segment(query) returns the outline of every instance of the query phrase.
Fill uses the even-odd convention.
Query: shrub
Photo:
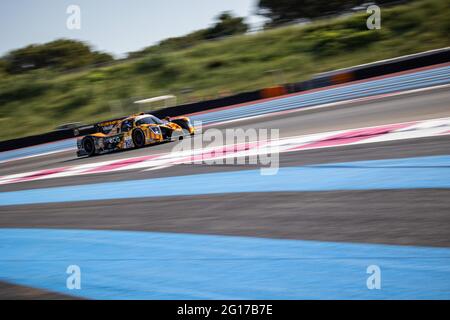
[[[140,73],[145,73],[154,72],[165,67],[167,63],[166,59],[161,55],[153,54],[152,54],[145,57],[141,60],[138,62],[134,64],[134,68],[135,72]]]

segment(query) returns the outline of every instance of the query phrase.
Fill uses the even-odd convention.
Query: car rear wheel
[[[86,152],[87,156],[93,156],[95,153],[95,146],[94,141],[92,137],[84,137],[82,145],[85,152]]]
[[[145,144],[145,137],[144,132],[140,129],[136,129],[133,133],[132,138],[133,136],[133,142],[136,148],[140,148],[144,146]]]

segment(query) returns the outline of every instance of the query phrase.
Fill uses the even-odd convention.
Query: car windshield
[[[145,124],[164,124],[164,122],[160,120],[160,119],[152,115],[150,115],[136,121],[136,124],[137,126]]]

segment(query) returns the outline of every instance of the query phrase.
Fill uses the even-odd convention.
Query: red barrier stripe
[[[342,133],[329,137],[325,139],[310,143],[288,149],[289,150],[299,150],[309,148],[317,148],[330,146],[334,146],[352,143],[371,138],[385,134],[390,133],[395,130],[411,126],[416,123],[404,123],[402,124],[395,124],[377,127],[359,129]]]

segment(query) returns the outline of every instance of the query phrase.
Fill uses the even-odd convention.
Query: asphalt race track
[[[312,110],[301,110],[285,115],[277,115],[270,117],[253,119],[214,126],[222,131],[228,128],[241,128],[245,129],[252,128],[279,129],[281,137],[290,136],[345,129],[408,121],[450,117],[450,108],[448,104],[450,100],[450,92],[447,86],[426,92],[413,93],[402,96],[397,96],[377,99],[372,101],[345,104],[338,107],[331,107]],[[71,164],[86,164],[98,161],[116,160],[122,158],[169,152],[174,148],[174,144],[170,143],[146,148],[114,153],[92,158],[76,158],[73,150],[39,157],[39,162],[34,158],[29,158],[14,161],[11,166],[6,163],[0,163],[0,175],[4,175],[44,169]]]
[[[133,169],[42,179],[0,184],[0,244],[0,297],[25,298],[147,298],[151,299],[252,298],[294,299],[309,298],[330,299],[425,298],[450,299],[450,134],[434,134],[429,136],[301,150],[280,154],[280,173],[271,177],[256,176],[260,166],[255,164],[177,164],[151,170]],[[434,89],[343,103],[336,105],[252,118],[219,124],[210,124],[203,129],[256,128],[279,129],[282,138],[327,132],[450,117],[450,92],[446,86]],[[0,176],[71,166],[78,166],[171,152],[177,142],[89,158],[77,158],[72,150],[0,163]],[[65,287],[66,269],[69,264],[79,265],[84,275],[82,290],[70,290]],[[368,290],[366,267],[374,264],[381,267],[383,278],[382,290]],[[170,189],[174,192],[132,196],[136,186],[147,189],[148,193],[159,188]],[[75,192],[81,200],[73,201],[57,196]],[[124,198],[114,196],[121,187]]]

